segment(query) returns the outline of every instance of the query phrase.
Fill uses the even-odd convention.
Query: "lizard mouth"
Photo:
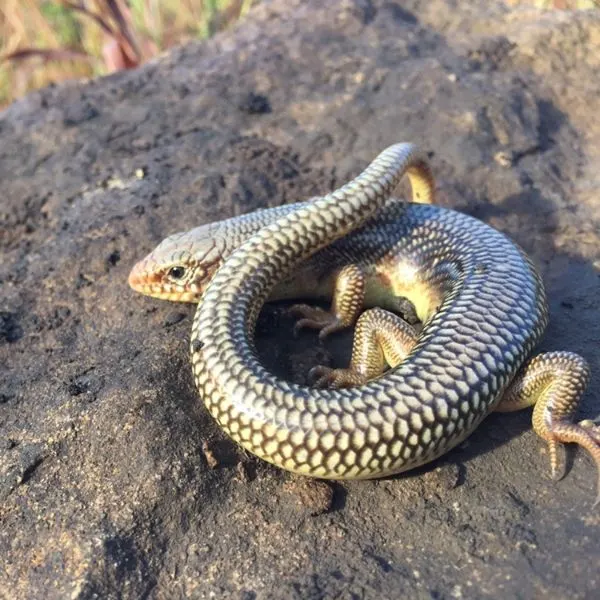
[[[155,283],[148,274],[148,271],[146,267],[146,260],[136,263],[129,274],[128,281],[129,286],[134,290],[141,293],[147,293],[147,289]]]
[[[129,286],[136,292],[159,299],[181,302],[198,302],[199,293],[196,285],[187,286],[165,282],[160,275],[150,272],[146,261],[142,260],[135,265],[129,274],[128,281]]]

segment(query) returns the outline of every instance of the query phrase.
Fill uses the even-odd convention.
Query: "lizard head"
[[[205,225],[189,231],[171,235],[162,242],[148,255],[134,266],[129,276],[128,283],[134,290],[146,295],[167,300],[185,302],[198,302],[210,280],[229,253],[223,238],[213,225]]]
[[[161,243],[147,256],[134,266],[129,276],[129,285],[135,290],[143,294],[162,299],[184,302],[198,302],[217,270],[233,251],[251,236],[265,226],[295,209],[298,205],[285,205],[263,211],[258,211],[224,220],[203,225],[192,230],[171,235]]]

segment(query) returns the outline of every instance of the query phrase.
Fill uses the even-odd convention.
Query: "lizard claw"
[[[289,308],[288,312],[292,315],[302,317],[295,323],[293,331],[295,336],[298,335],[299,331],[304,328],[319,329],[319,339],[323,340],[332,333],[346,327],[346,324],[341,321],[338,317],[327,311],[319,307],[315,307],[304,304],[295,304]]]
[[[329,387],[331,377],[335,369],[325,366],[319,365],[314,367],[309,371],[308,375],[309,381],[311,381],[313,386],[319,388],[325,388]]]
[[[596,465],[597,471],[597,495],[592,507],[600,505],[600,427],[591,420],[585,420],[576,424],[565,422],[554,424],[551,433],[551,437],[547,439],[549,444],[552,472],[553,478],[557,470],[557,451],[558,447],[565,443],[576,443],[587,450],[591,455]]]
[[[350,387],[360,385],[367,382],[367,378],[357,372],[350,369],[335,369],[328,367],[319,365],[314,367],[310,370],[308,375],[309,379],[313,381],[314,386],[320,388],[335,388]]]

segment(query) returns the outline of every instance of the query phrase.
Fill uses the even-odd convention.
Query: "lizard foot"
[[[320,388],[337,388],[357,386],[367,382],[367,377],[357,372],[350,369],[336,369],[320,365],[312,368],[309,372],[309,379],[313,381],[314,386]]]
[[[301,317],[294,326],[294,335],[297,335],[300,330],[304,328],[319,329],[319,339],[323,340],[327,336],[336,331],[344,329],[349,325],[346,322],[330,312],[319,307],[315,307],[304,304],[295,304],[289,308],[288,312],[297,317]]]

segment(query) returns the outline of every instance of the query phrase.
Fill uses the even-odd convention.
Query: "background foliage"
[[[241,19],[256,0],[1,0],[0,9],[0,108],[33,89],[67,79],[99,76],[118,70],[137,66],[165,49],[192,39],[204,39]],[[567,10],[599,8],[600,0],[505,0],[510,5],[531,5],[539,8]]]
[[[70,78],[93,77],[124,68],[134,67],[169,47],[193,39],[205,38],[237,21],[249,10],[254,0],[1,0],[0,5],[0,81],[0,108],[35,88]]]

